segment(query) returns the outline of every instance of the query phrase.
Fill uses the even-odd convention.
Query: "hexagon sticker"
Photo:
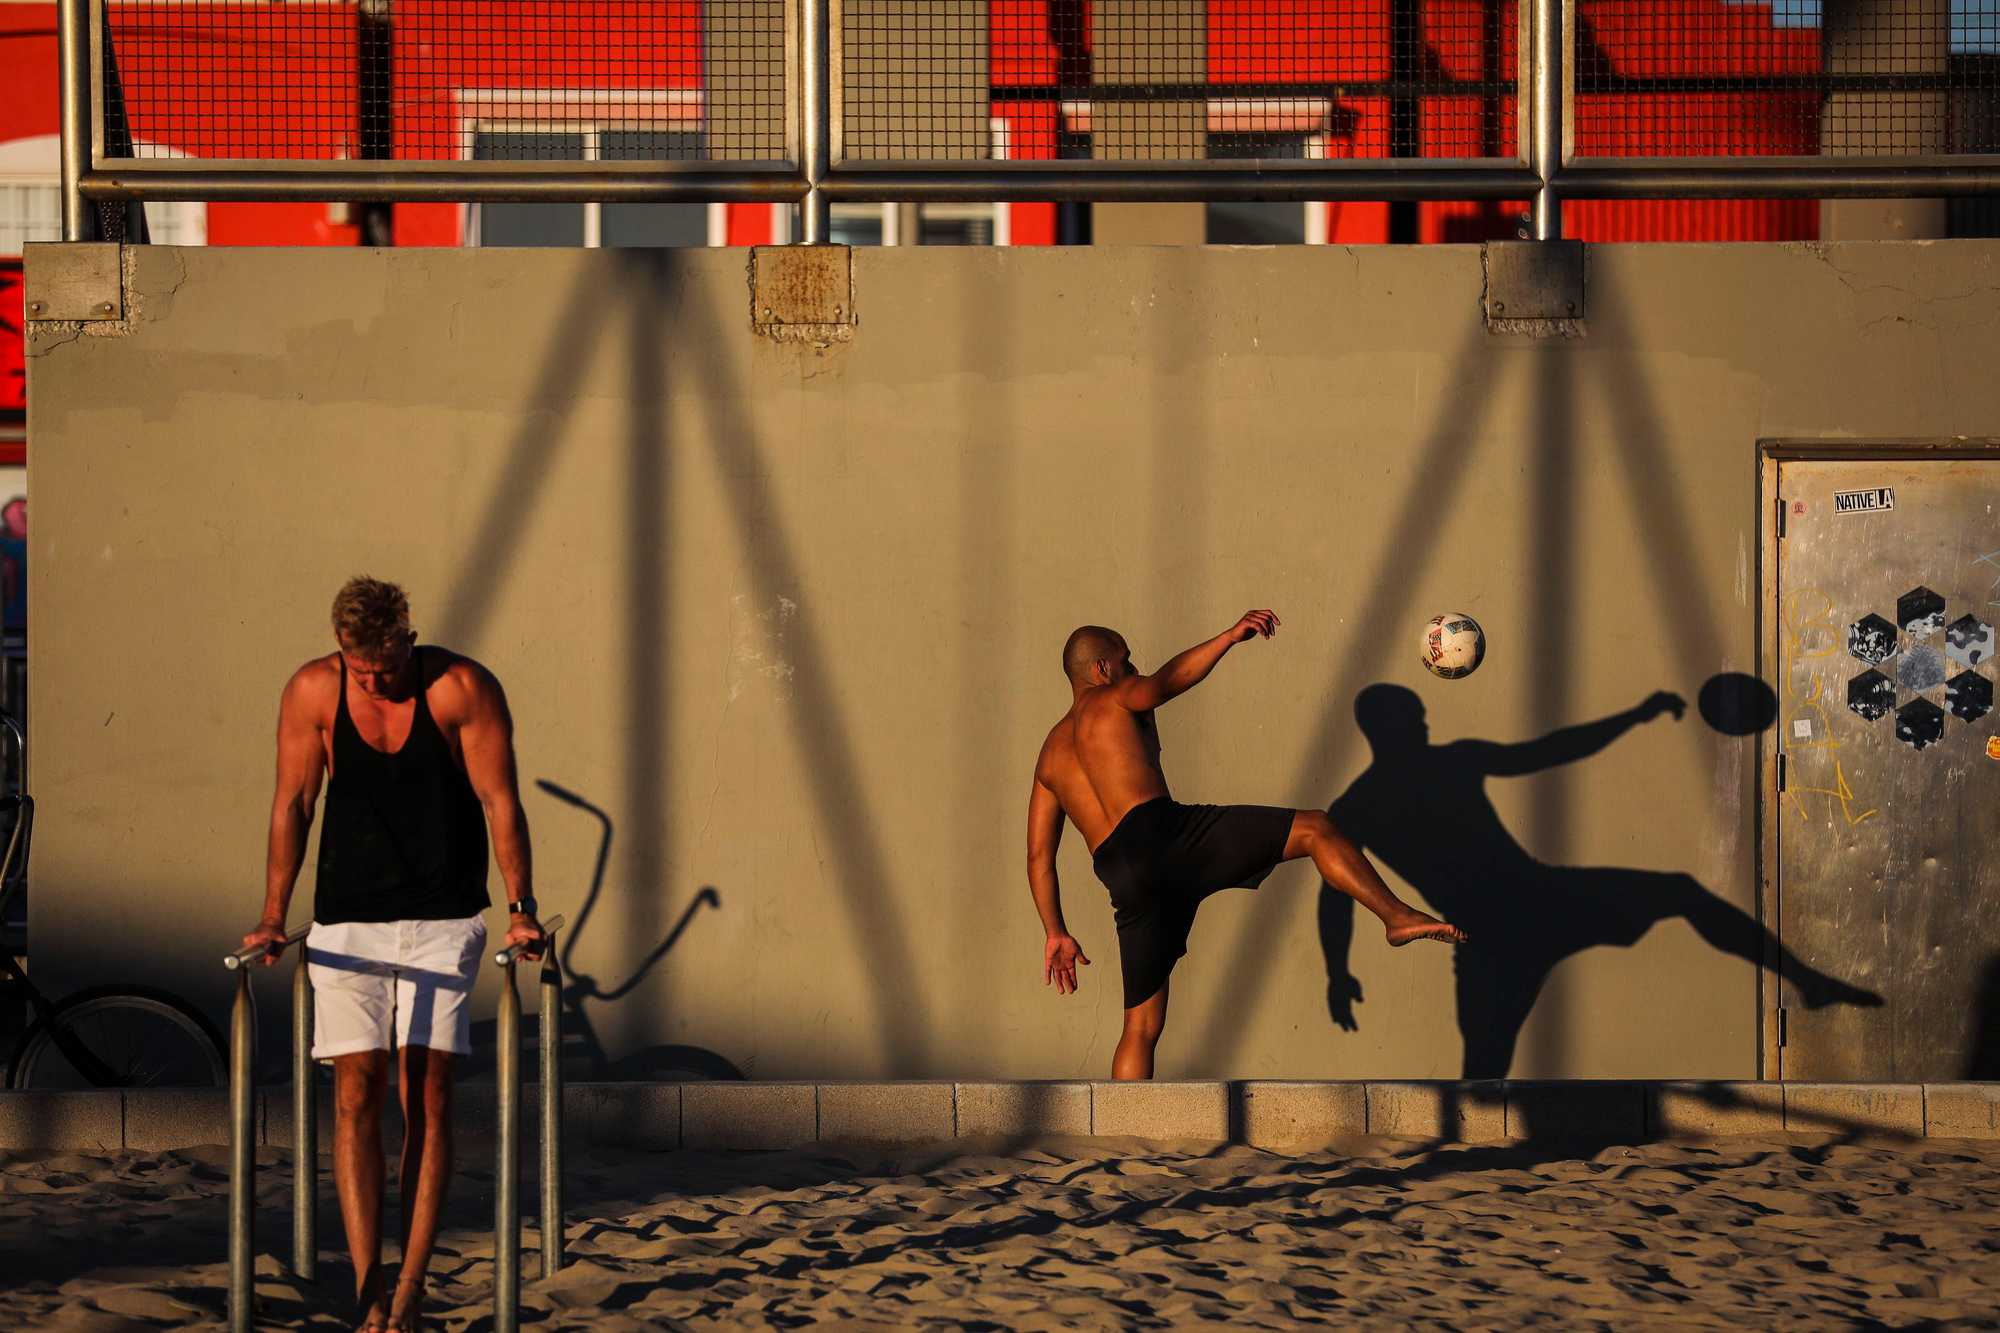
[[[1920,751],[1941,740],[1944,729],[1944,711],[1926,699],[1919,698],[1910,702],[1897,711],[1895,731],[1898,740]]]
[[[1898,597],[1897,620],[1904,633],[1916,638],[1923,638],[1942,630],[1944,623],[1945,599],[1939,594],[1922,585]]]
[[[1992,708],[1993,684],[1984,677],[1969,671],[1955,676],[1946,684],[1946,704],[1951,713],[1965,722],[1975,722]]]
[[[1878,614],[1870,613],[1851,625],[1848,632],[1847,647],[1852,656],[1870,666],[1878,666],[1897,652],[1897,628]]]
[[[1945,658],[1936,648],[1926,645],[1915,645],[1902,652],[1895,666],[1895,680],[1905,690],[1916,693],[1933,689],[1945,682],[1946,675]]]
[[[1992,657],[1995,640],[1994,628],[1968,613],[1945,628],[1945,652],[1952,662],[1963,668],[1973,668]]]
[[[1885,716],[1895,705],[1896,694],[1894,684],[1880,672],[1871,669],[1852,678],[1848,685],[1848,707],[1863,718],[1872,721]]]

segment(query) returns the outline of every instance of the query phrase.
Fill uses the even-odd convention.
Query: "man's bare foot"
[[[387,1315],[383,1306],[379,1271],[366,1276],[358,1284],[355,1307],[355,1333],[386,1333]]]
[[[1433,939],[1454,944],[1467,942],[1468,937],[1463,930],[1414,909],[1406,921],[1387,927],[1386,936],[1391,947],[1398,947],[1420,939]]]

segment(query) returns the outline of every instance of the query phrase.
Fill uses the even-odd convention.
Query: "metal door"
[[[1924,1081],[2000,1076],[1994,1038],[2000,1005],[2000,739],[1993,707],[1995,624],[2000,618],[2000,458],[1900,456],[1887,461],[1777,461],[1776,607],[1779,785],[1775,808],[1777,933],[1788,954],[1779,998],[1780,1078]],[[1880,994],[1880,1006],[1827,1001],[1827,986],[1797,964]]]

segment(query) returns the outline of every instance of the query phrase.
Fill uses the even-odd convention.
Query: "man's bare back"
[[[1047,735],[1036,764],[1035,780],[1055,793],[1065,815],[1076,827],[1094,853],[1126,814],[1141,803],[1170,793],[1159,759],[1161,749],[1153,711],[1133,712],[1118,703],[1108,685],[1087,689]]]
[[[1153,1048],[1165,1023],[1168,974],[1184,951],[1195,908],[1204,897],[1227,886],[1256,883],[1278,862],[1310,856],[1326,882],[1348,894],[1380,918],[1391,946],[1419,939],[1463,942],[1463,932],[1400,901],[1322,811],[1266,806],[1181,806],[1170,799],[1153,710],[1201,682],[1234,645],[1275,634],[1280,622],[1268,609],[1248,612],[1225,632],[1176,655],[1149,676],[1136,671],[1123,636],[1101,626],[1081,626],[1064,647],[1064,671],[1072,686],[1072,705],[1046,736],[1036,761],[1028,814],[1027,861],[1031,895],[1045,929],[1044,980],[1066,995],[1077,990],[1077,968],[1090,962],[1063,919],[1055,856],[1066,820],[1081,833],[1117,910],[1126,1022],[1113,1063],[1114,1078],[1151,1077]]]

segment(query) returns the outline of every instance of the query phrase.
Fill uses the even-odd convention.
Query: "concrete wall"
[[[1231,655],[1204,687],[1161,712],[1166,766],[1182,799],[1326,805],[1367,763],[1350,707],[1370,681],[1416,688],[1436,739],[1524,739],[1755,664],[1758,438],[2000,435],[2000,381],[1990,372],[1998,245],[1946,244],[1595,247],[1583,337],[1548,341],[1485,330],[1477,248],[872,250],[854,254],[855,337],[823,348],[752,333],[743,252],[138,250],[123,325],[32,326],[36,781],[34,968],[54,985],[143,978],[224,1006],[220,955],[258,907],[277,691],[293,666],[330,647],[325,606],[343,577],[365,570],[406,583],[423,637],[479,656],[509,687],[543,902],[577,919],[602,854],[601,884],[573,961],[602,993],[581,1008],[612,1057],[667,1043],[707,1048],[758,1078],[1101,1076],[1120,1014],[1111,912],[1073,833],[1060,858],[1072,926],[1096,961],[1075,998],[1045,990],[1020,851],[1029,768],[1044,731],[1068,704],[1057,650],[1081,620],[1121,626],[1147,666],[1261,605],[1281,611],[1284,633]],[[1175,984],[1162,1076],[1431,1078],[1459,1073],[1449,951],[1385,948],[1365,924],[1354,943],[1358,1032],[1329,1022],[1312,871],[1296,866],[1206,907]],[[1711,732],[1692,714],[1640,727],[1594,758],[1487,787],[1503,825],[1544,862],[1681,871],[1754,911],[1754,742]],[[1671,920],[1629,949],[1595,949],[1556,968],[1524,1033],[1513,1076],[1746,1077],[1756,1073],[1755,975]],[[1462,682],[1433,681],[1415,661],[1419,625],[1440,610],[1471,612],[1490,632],[1486,665]]]

